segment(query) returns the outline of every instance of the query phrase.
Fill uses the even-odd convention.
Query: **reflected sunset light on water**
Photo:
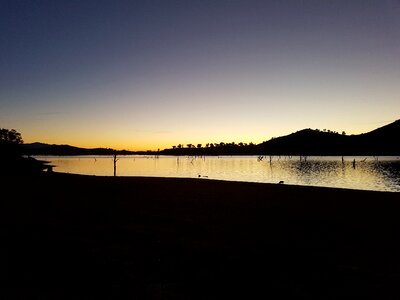
[[[400,192],[400,157],[344,157],[342,162],[342,157],[308,157],[302,160],[298,157],[278,156],[266,157],[261,161],[255,156],[209,156],[203,157],[169,156],[154,156],[132,155],[130,156],[120,156],[117,165],[117,176],[139,176],[195,178],[271,183],[278,183],[282,180],[286,184],[332,187],[356,189]],[[113,176],[113,158],[109,156],[87,156],[71,157],[43,156],[39,158],[50,161],[55,166],[55,171],[68,173],[103,176]],[[355,159],[355,167],[352,163]]]

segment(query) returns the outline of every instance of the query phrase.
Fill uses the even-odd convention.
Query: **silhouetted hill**
[[[223,143],[209,144],[205,147],[197,146],[199,147],[183,147],[183,146],[171,149],[165,149],[158,152],[152,151],[141,151],[137,152],[124,150],[116,151],[119,155],[139,154],[162,155],[187,155],[191,156],[202,155],[371,155],[375,156],[384,155],[400,155],[400,120],[396,121],[367,133],[356,135],[349,135],[341,134],[327,130],[304,129],[288,135],[272,139],[257,145],[252,144],[234,143]],[[23,154],[32,155],[110,155],[114,154],[115,150],[110,148],[95,148],[89,149],[76,147],[68,145],[51,145],[42,143],[22,144]]]
[[[397,121],[364,134],[350,136],[327,130],[304,129],[288,135],[272,139],[257,145],[240,143],[210,143],[203,147],[194,147],[194,144],[188,144],[189,147],[185,147],[181,144],[177,147],[170,149],[164,149],[158,153],[162,155],[263,155],[370,155],[374,156],[385,155],[400,155],[400,120]]]
[[[399,140],[400,132],[400,120],[364,134],[347,136],[332,132],[327,132],[309,129],[305,129],[292,134],[267,141],[258,145],[260,153],[274,155],[366,155],[400,155],[400,144]]]
[[[22,144],[23,153],[27,155],[112,155],[116,150],[109,148],[93,148],[89,149],[85,148],[81,148],[68,145],[53,145],[41,143],[34,143],[30,144]],[[118,154],[130,154],[133,152],[123,150],[121,151],[117,151]]]
[[[343,155],[343,150],[350,138],[350,137],[344,135],[340,135],[336,133],[317,131],[319,130],[305,129],[285,136],[272,139],[257,146],[262,153],[273,155]]]
[[[366,154],[385,155],[400,155],[400,120],[396,121],[367,133],[355,136],[355,145],[352,145],[356,148],[362,148]]]

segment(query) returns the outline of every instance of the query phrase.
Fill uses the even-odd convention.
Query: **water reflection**
[[[287,184],[309,185],[359,189],[389,191],[400,191],[400,157],[395,157],[344,157],[343,161],[341,157],[307,157],[300,160],[299,157],[267,157],[261,160],[256,156],[222,157],[186,157],[164,156],[157,157],[151,156],[120,156],[117,165],[117,176],[147,176],[204,178],[241,181],[276,183],[283,181]],[[56,166],[55,170],[61,172],[94,175],[113,176],[113,158],[109,156],[95,157],[81,156],[79,157],[50,157],[40,158],[51,161]],[[355,169],[352,165],[355,160]]]
[[[375,173],[378,174],[383,177],[383,181],[384,181],[391,186],[391,189],[395,190],[400,191],[400,160],[390,162],[388,161],[376,162],[373,166]]]

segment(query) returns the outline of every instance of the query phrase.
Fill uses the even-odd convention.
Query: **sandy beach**
[[[393,299],[399,297],[400,271],[400,193],[393,193],[267,184],[228,182],[203,179],[190,179],[84,176],[54,173],[41,176],[15,176],[1,177],[1,278],[3,299],[218,299],[293,298],[336,299],[346,297],[357,298]]]

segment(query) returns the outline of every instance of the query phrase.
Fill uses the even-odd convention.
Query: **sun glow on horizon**
[[[132,134],[129,137],[129,132],[120,132],[119,135],[108,134],[100,135],[80,134],[74,133],[69,136],[66,134],[53,137],[50,133],[42,132],[35,136],[22,133],[23,138],[25,143],[43,142],[48,144],[69,145],[84,148],[110,148],[118,150],[139,151],[154,151],[172,148],[180,144],[186,148],[189,143],[195,146],[201,144],[204,148],[208,143],[218,144],[222,142],[239,144],[240,143],[250,144],[251,143],[258,144],[276,137],[287,135],[306,128],[317,129],[327,129],[339,132],[345,131],[347,135],[365,133],[395,121],[395,118],[391,121],[379,122],[366,122],[358,127],[361,129],[354,131],[349,131],[344,128],[317,127],[307,126],[299,128],[294,125],[286,128],[275,128],[264,135],[260,134],[243,134],[239,132],[236,134],[213,134],[211,129],[190,134],[190,132],[185,135],[177,135],[172,132],[164,131],[156,132],[144,131],[140,133]]]
[[[11,1],[0,12],[2,56],[0,72],[0,127],[18,129],[26,142],[43,142],[53,144],[68,144],[84,148],[103,147],[142,151],[169,148],[173,145],[228,142],[258,143],[306,128],[331,130],[356,134],[367,132],[400,118],[400,61],[397,56],[400,45],[400,5],[395,1],[288,1],[188,1],[184,3],[172,1],[123,1],[99,2],[90,0],[83,3],[56,2],[51,4]]]

